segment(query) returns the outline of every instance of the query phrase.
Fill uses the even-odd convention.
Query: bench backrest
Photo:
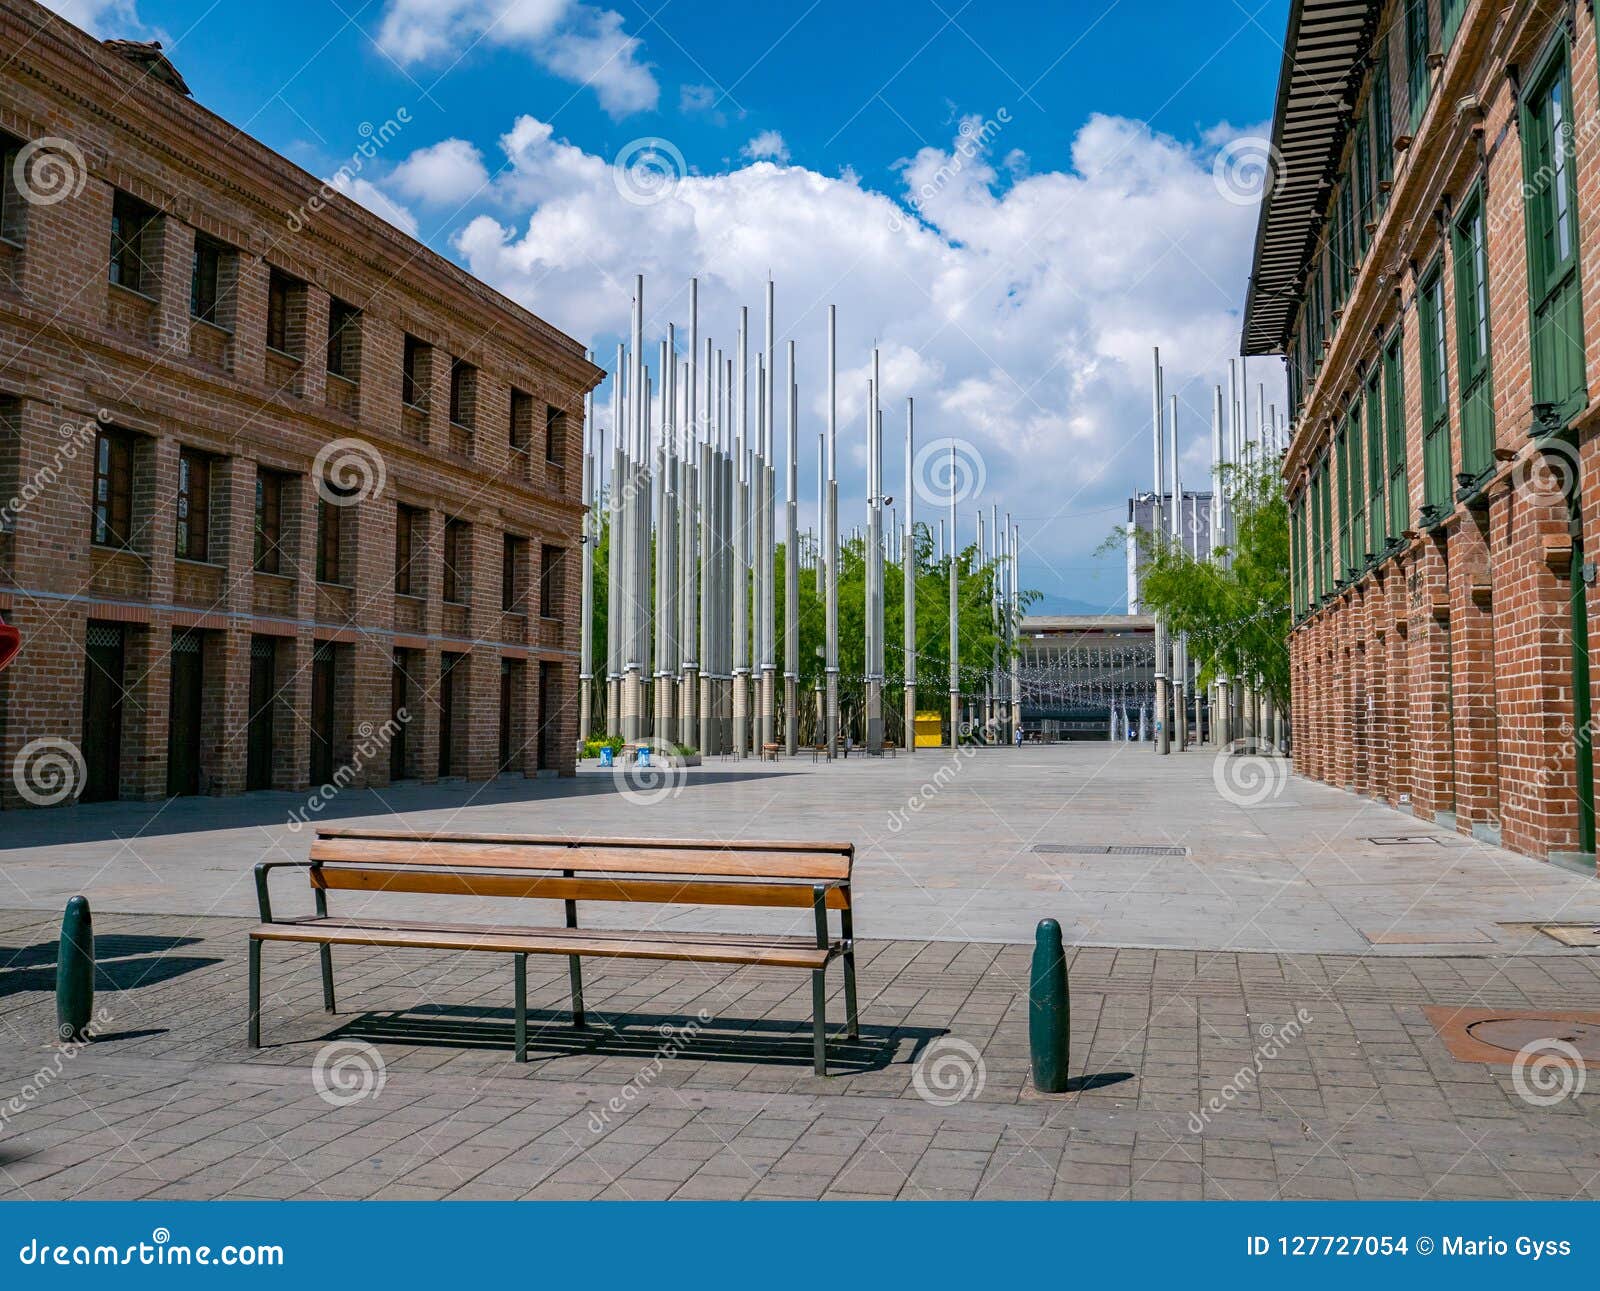
[[[854,851],[852,844],[608,838],[582,839],[489,834],[421,832],[352,828],[324,828],[312,843],[310,878],[313,889],[690,904],[810,907],[815,884],[826,884],[828,908],[850,909],[849,885]]]

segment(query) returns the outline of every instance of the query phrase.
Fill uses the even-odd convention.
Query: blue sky
[[[1059,4],[914,0],[767,5],[681,0],[637,6],[625,0],[282,0],[268,7],[207,0],[60,0],[52,6],[100,33],[159,36],[201,102],[323,178],[345,169],[345,190],[606,355],[625,322],[632,272],[645,271],[652,332],[684,317],[682,282],[700,273],[707,330],[727,339],[737,302],[757,306],[767,270],[777,279],[780,342],[793,335],[799,347],[803,450],[816,440],[824,301],[839,305],[846,425],[872,339],[884,345],[886,405],[915,393],[924,437],[958,436],[982,462],[986,494],[1023,519],[1028,586],[1110,608],[1123,594],[1119,562],[1094,556],[1130,490],[1148,480],[1149,346],[1162,345],[1179,405],[1187,483],[1206,474],[1211,390],[1235,348],[1256,210],[1217,182],[1217,154],[1259,137],[1271,112],[1287,3]],[[612,162],[640,137],[659,138],[670,189],[659,202],[623,201]],[[349,170],[364,131],[404,110],[409,121],[377,158]],[[858,492],[859,444],[842,451],[845,496]],[[1281,375],[1260,364],[1269,399],[1281,398]],[[889,434],[888,477],[900,472],[897,432]]]

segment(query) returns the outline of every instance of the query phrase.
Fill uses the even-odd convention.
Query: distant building
[[[1110,739],[1114,714],[1122,731],[1130,727],[1138,737],[1141,710],[1149,710],[1154,698],[1154,618],[1144,615],[1027,616],[1021,620],[1019,639],[1023,729],[1028,739]]]
[[[1184,491],[1182,495],[1182,529],[1185,545],[1192,554],[1200,558],[1209,556],[1212,545],[1212,491]],[[1144,613],[1146,608],[1142,603],[1141,586],[1145,557],[1136,539],[1130,531],[1127,542],[1127,596],[1129,614],[1136,615]],[[1147,531],[1151,528],[1154,491],[1135,494],[1128,502],[1128,525],[1133,529]],[[1164,522],[1170,531],[1171,493],[1163,493],[1162,500]]]

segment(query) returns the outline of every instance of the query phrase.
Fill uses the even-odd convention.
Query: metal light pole
[[[1160,543],[1163,533],[1163,497],[1165,478],[1163,424],[1162,376],[1159,359],[1159,348],[1153,350],[1153,402],[1154,486],[1151,531],[1153,545]],[[1157,615],[1155,625],[1155,752],[1162,756],[1170,753],[1170,725],[1167,719],[1168,707],[1168,645],[1166,628],[1161,616]]]
[[[904,741],[908,752],[914,753],[916,746],[915,728],[917,667],[916,579],[917,567],[913,473],[914,449],[914,399],[908,395],[906,403],[906,418],[904,460],[904,493],[905,525],[902,543],[904,691]]]
[[[827,756],[831,761],[836,755],[839,741],[838,642],[839,598],[838,575],[838,488],[836,470],[837,395],[836,306],[829,304],[827,316],[827,407],[826,458],[827,486],[823,544],[826,563],[825,625],[826,727]]]

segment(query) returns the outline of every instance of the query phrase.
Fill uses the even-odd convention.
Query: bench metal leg
[[[324,1009],[331,1014],[336,1012],[333,976],[333,967],[331,945],[324,944],[320,948],[320,954]]]
[[[515,1062],[523,1063],[527,1062],[527,954],[514,954],[515,1001],[514,1022]]]
[[[569,974],[571,990],[573,1025],[575,1029],[584,1029],[586,1025],[583,995],[581,957],[574,955],[569,957]]]
[[[826,1032],[826,992],[825,971],[817,968],[812,974],[813,1014],[813,1050],[815,1075],[827,1076],[827,1065],[825,1040]]]
[[[260,1029],[261,941],[250,937],[248,951],[248,1042],[250,1048],[259,1048],[261,1044]]]
[[[848,1030],[848,1037],[853,1040],[859,1039],[860,1035],[854,949],[843,954],[843,969]]]

